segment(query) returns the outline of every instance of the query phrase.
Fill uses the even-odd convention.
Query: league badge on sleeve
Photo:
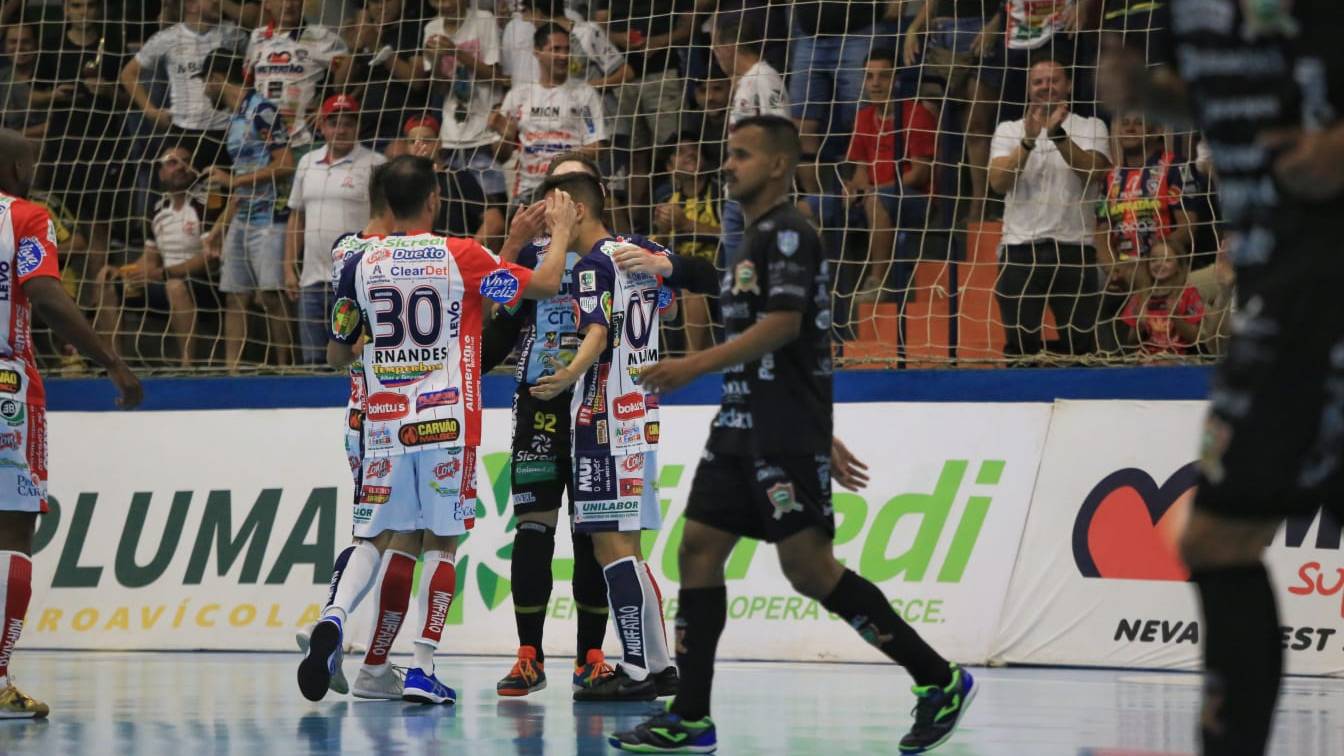
[[[520,286],[518,278],[506,269],[499,269],[492,272],[483,278],[480,285],[480,294],[487,299],[499,303],[507,303],[512,301],[517,297]]]
[[[357,303],[348,297],[342,297],[336,301],[333,307],[331,319],[331,334],[339,339],[349,339],[354,335],[360,324],[361,316]]]
[[[781,254],[786,257],[791,257],[798,251],[800,238],[798,232],[794,230],[782,229],[776,233],[776,244]]]
[[[588,270],[586,271],[580,271],[580,276],[579,287],[580,293],[588,293],[595,292],[597,287],[595,271]]]
[[[579,298],[580,306],[583,312],[592,314],[595,311],[598,305],[598,296],[583,296]]]
[[[731,290],[731,294],[755,294],[759,295],[761,291],[754,263],[750,260],[743,260],[736,265],[733,272],[733,282]]]

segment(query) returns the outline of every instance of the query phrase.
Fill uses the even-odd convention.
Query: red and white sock
[[[646,602],[643,609],[644,623],[647,642],[646,656],[650,671],[655,674],[659,673],[671,666],[673,662],[668,646],[664,618],[663,598],[658,584],[648,563],[641,560],[642,573],[641,578],[646,594],[651,594],[655,600]]]
[[[417,597],[423,625],[420,634],[414,643],[415,666],[428,674],[434,674],[433,655],[439,644],[456,588],[456,571],[453,561],[445,558],[443,551],[424,551],[424,563]]]
[[[8,684],[8,668],[12,653],[21,634],[31,595],[31,560],[27,555],[13,551],[0,551],[0,608],[3,612],[3,623],[0,627],[0,689]]]
[[[378,586],[378,607],[375,615],[370,642],[364,661],[365,666],[380,667],[387,663],[389,653],[407,614],[416,560],[412,555],[388,549],[383,554]]]

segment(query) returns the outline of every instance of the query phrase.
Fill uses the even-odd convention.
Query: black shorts
[[[1299,268],[1303,271],[1256,282],[1254,290],[1242,290],[1244,305],[1236,316],[1240,322],[1215,375],[1200,460],[1201,476],[1195,507],[1209,513],[1233,518],[1275,520],[1294,515],[1310,514],[1323,505],[1344,516],[1344,352],[1344,273]],[[1312,251],[1328,249],[1325,244]]]
[[[775,543],[811,527],[817,527],[834,537],[835,527],[831,496],[830,454],[807,456],[776,456],[761,458],[714,453],[706,450],[696,470],[689,495],[686,518],[736,535]]]
[[[511,468],[512,498],[515,514],[559,511],[566,489],[571,490],[572,475],[570,425],[570,393],[566,392],[550,400],[539,400],[529,395],[527,386],[520,384],[515,394],[513,412],[513,439]]]

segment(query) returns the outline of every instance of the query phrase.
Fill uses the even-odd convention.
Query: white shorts
[[[620,456],[604,455],[589,455],[576,452],[574,456],[574,472],[572,494],[574,531],[584,533],[619,531],[656,530],[661,529],[662,519],[656,484],[657,461],[655,451]]]
[[[31,381],[21,364],[5,363],[0,366],[0,511],[47,512],[47,442],[44,404],[28,402]]]
[[[476,447],[461,448],[428,450],[387,457],[365,458],[361,466],[361,480],[357,488],[353,522],[353,536],[360,538],[372,538],[388,531],[406,532],[426,529],[438,536],[461,535],[473,527],[477,504],[476,481]]]

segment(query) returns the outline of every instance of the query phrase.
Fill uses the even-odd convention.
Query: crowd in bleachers
[[[844,348],[891,339],[902,357],[908,332],[957,315],[979,280],[986,308],[981,325],[991,355],[1028,361],[1044,353],[1064,359],[1189,357],[1216,354],[1233,281],[1219,251],[1211,179],[1196,135],[1171,133],[1133,113],[1108,113],[1097,99],[1097,70],[1118,45],[1162,63],[1158,0],[590,0],[114,0],[6,0],[1,4],[0,123],[42,143],[36,196],[57,218],[65,284],[120,353],[147,366],[191,370],[321,363],[329,308],[332,242],[368,221],[368,171],[390,157],[407,152],[432,158],[442,174],[438,232],[472,236],[495,250],[557,153],[579,150],[596,159],[607,177],[615,229],[652,237],[681,253],[725,263],[735,254],[745,220],[718,177],[731,124],[748,115],[777,112],[795,119],[805,139],[795,200],[820,226],[835,264],[834,328]],[[667,336],[673,349],[700,350],[721,337],[714,298],[689,297]],[[84,364],[62,344],[46,343],[43,358],[77,374]],[[969,240],[989,234],[994,253],[976,256]],[[994,268],[989,279],[954,270],[980,265]]]

